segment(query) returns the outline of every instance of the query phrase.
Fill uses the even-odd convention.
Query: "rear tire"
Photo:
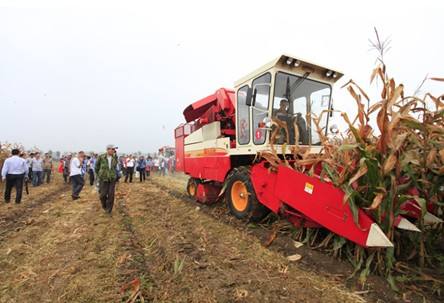
[[[189,178],[186,189],[189,197],[195,199],[197,194],[197,189],[198,183],[196,179],[194,178]]]
[[[227,179],[227,187],[225,193],[225,199],[226,199],[228,208],[235,217],[239,219],[249,219],[250,221],[257,222],[262,220],[270,211],[262,204],[258,201],[250,178],[250,167],[242,166],[236,168],[232,171]]]

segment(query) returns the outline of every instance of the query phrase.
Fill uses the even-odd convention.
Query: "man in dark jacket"
[[[97,176],[99,180],[99,189],[100,199],[102,207],[107,213],[111,214],[114,202],[114,198],[116,181],[119,178],[120,170],[118,163],[118,159],[116,153],[116,147],[113,145],[108,145],[106,153],[99,156],[96,161],[95,170]]]

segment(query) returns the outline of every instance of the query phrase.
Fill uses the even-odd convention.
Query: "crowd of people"
[[[125,183],[132,183],[134,175],[139,178],[139,182],[143,182],[153,173],[164,176],[175,172],[175,157],[161,154],[155,157],[141,155],[137,157],[132,155],[125,155],[117,156],[117,147],[113,145],[107,145],[105,153],[100,155],[93,153],[87,155],[82,150],[75,154],[66,154],[60,158],[57,171],[62,174],[64,182],[72,187],[71,194],[72,200],[78,200],[86,181],[98,190],[102,207],[107,213],[111,213],[114,202],[115,185],[122,177]],[[6,181],[4,197],[6,203],[10,202],[12,188],[16,189],[15,203],[21,203],[23,188],[31,180],[33,186],[37,187],[45,183],[50,183],[54,169],[54,160],[50,153],[45,153],[42,158],[40,151],[27,154],[17,149],[13,149],[9,158],[5,160],[1,171],[2,181]]]

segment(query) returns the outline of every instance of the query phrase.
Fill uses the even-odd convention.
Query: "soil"
[[[417,298],[408,292],[401,295],[390,290],[382,278],[372,277],[364,290],[357,288],[355,283],[347,278],[351,273],[351,266],[326,254],[306,247],[295,248],[293,240],[282,228],[285,223],[278,220],[271,224],[253,225],[237,220],[229,215],[223,203],[209,206],[197,204],[185,196],[186,177],[180,175],[169,177],[154,176],[145,182],[128,184],[120,182],[117,187],[116,202],[112,215],[108,215],[101,209],[96,190],[86,184],[79,200],[72,201],[69,188],[57,174],[53,183],[36,188],[32,188],[21,204],[0,204],[0,302],[401,302]],[[297,254],[303,257],[297,261],[288,261],[287,256]],[[277,236],[272,243],[268,243],[273,234]],[[275,233],[277,225],[280,232]]]

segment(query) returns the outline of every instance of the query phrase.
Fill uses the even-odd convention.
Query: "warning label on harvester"
[[[314,185],[310,183],[306,182],[305,185],[304,191],[310,194],[312,194],[313,193]]]

